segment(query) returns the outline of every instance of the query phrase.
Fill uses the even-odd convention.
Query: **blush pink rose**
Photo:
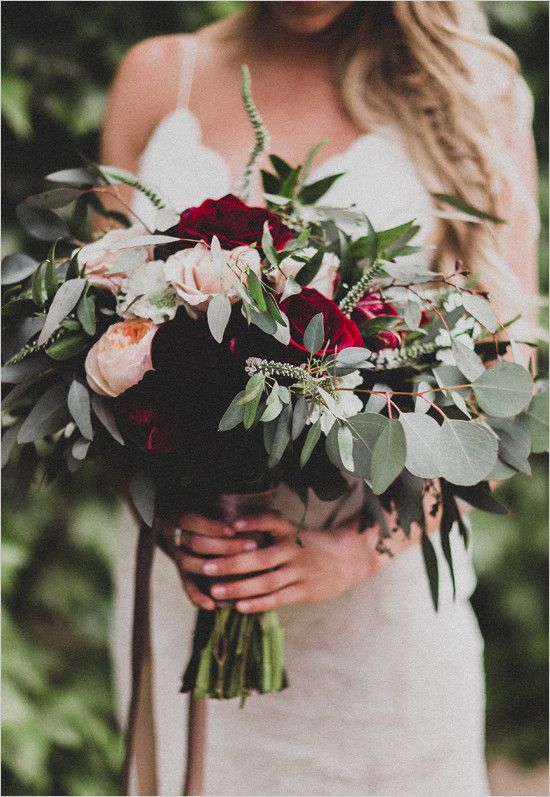
[[[147,234],[147,230],[141,225],[133,225],[128,228],[119,228],[111,230],[97,240],[82,247],[78,253],[78,260],[79,266],[84,267],[84,276],[94,285],[105,288],[114,293],[119,291],[123,279],[127,274],[123,272],[109,273],[116,260],[123,254],[124,250],[109,251],[112,246],[133,238]],[[152,251],[148,251],[146,260],[152,260]]]
[[[116,397],[140,382],[146,372],[153,369],[151,354],[151,344],[159,327],[146,320],[127,320],[110,326],[100,339],[93,345],[86,358],[85,367],[87,381],[92,390],[100,395]]]
[[[211,298],[221,292],[226,292],[231,302],[236,302],[239,298],[234,288],[239,283],[246,285],[246,271],[249,269],[260,275],[260,255],[256,248],[245,246],[237,247],[229,251],[220,249],[217,256],[207,244],[200,242],[192,249],[183,249],[170,256],[165,263],[164,272],[166,280],[171,283],[180,299],[193,310],[206,311]],[[223,258],[221,272],[217,262],[217,257]]]

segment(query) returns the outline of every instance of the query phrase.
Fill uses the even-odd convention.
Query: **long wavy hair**
[[[519,213],[535,236],[538,229],[537,207],[505,140],[514,143],[514,130],[528,131],[532,115],[532,99],[520,73],[516,56],[506,45],[490,34],[485,17],[477,2],[406,0],[395,2],[355,2],[335,24],[342,27],[336,64],[342,103],[358,127],[366,131],[389,125],[397,130],[425,186],[432,193],[451,194],[484,211],[508,219]],[[461,258],[480,278],[483,288],[489,291],[503,319],[521,312],[532,318],[536,299],[510,269],[502,250],[502,238],[494,224],[476,224],[455,218],[439,219],[434,267],[442,268],[452,258]],[[271,3],[250,3],[250,17],[266,14]]]

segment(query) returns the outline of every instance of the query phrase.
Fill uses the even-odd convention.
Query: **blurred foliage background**
[[[112,587],[109,559],[118,512],[116,501],[89,466],[75,478],[45,487],[25,484],[9,469],[3,483],[4,506],[2,560],[3,711],[2,760],[3,793],[17,795],[114,794],[120,758],[120,735],[114,715],[110,665],[107,645]],[[234,11],[238,2],[89,2],[3,2],[2,103],[3,145],[3,254],[34,243],[21,241],[14,220],[15,204],[42,187],[41,175],[79,162],[79,153],[97,159],[98,137],[108,87],[121,56],[135,42],[150,35],[192,30]],[[500,487],[501,496],[514,512],[508,517],[474,514],[474,551],[480,580],[473,601],[486,642],[488,755],[503,755],[529,766],[547,757],[548,620],[547,575],[547,460],[539,455],[530,478],[522,475]],[[544,2],[490,2],[485,4],[494,33],[515,49],[535,98],[535,131],[540,168],[540,200],[543,225],[540,246],[540,288],[548,292],[548,4]],[[544,373],[547,360],[544,352],[539,363]]]

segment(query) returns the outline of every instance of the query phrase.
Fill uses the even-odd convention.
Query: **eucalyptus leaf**
[[[154,246],[167,244],[181,241],[181,239],[177,237],[159,234],[156,235],[153,234],[149,235],[142,235],[120,241],[109,246],[108,251],[116,251],[139,247]]]
[[[520,419],[528,431],[531,438],[531,449],[533,453],[542,453],[548,451],[549,439],[549,396],[548,392],[540,392],[535,394],[529,406],[521,415]]]
[[[264,296],[262,285],[256,274],[252,271],[249,271],[247,281],[247,286],[249,294],[254,300],[260,312],[265,312],[267,308],[266,302]]]
[[[32,207],[52,209],[62,208],[79,198],[82,194],[82,190],[70,187],[56,188],[37,194],[30,196],[24,202]]]
[[[91,399],[91,404],[93,411],[100,422],[110,434],[119,444],[124,446],[125,442],[120,431],[115,417],[108,400],[103,398],[92,392]]]
[[[513,477],[513,476],[517,475],[518,471],[500,460],[501,459],[497,459],[497,463],[491,472],[487,477],[488,481],[503,481]]]
[[[213,297],[208,305],[207,314],[207,319],[208,325],[213,337],[218,343],[222,342],[225,331],[231,315],[231,303],[226,293],[222,292]]]
[[[406,442],[406,455],[405,466],[410,473],[421,478],[434,478],[440,475],[437,468],[435,453],[440,446],[440,427],[436,420],[429,415],[413,412],[411,413],[401,413],[399,420],[404,429]]]
[[[18,434],[23,421],[21,420],[9,427],[2,433],[1,458],[1,468],[5,467],[9,460],[12,452],[17,444]]]
[[[76,307],[76,311],[77,317],[84,331],[90,336],[94,336],[96,332],[95,296],[82,295]]]
[[[367,401],[364,409],[365,413],[377,413],[385,407],[387,403],[386,396],[381,394],[381,392],[387,393],[391,396],[392,391],[390,387],[383,383],[375,383],[372,388],[373,391],[378,391],[375,393],[371,393]]]
[[[309,428],[300,456],[300,467],[304,467],[311,457],[312,453],[320,438],[322,430],[321,429],[320,419],[313,424]]]
[[[268,313],[260,313],[250,306],[248,310],[251,323],[259,327],[264,332],[269,335],[272,335],[277,332],[278,326],[274,318]]]
[[[244,406],[241,402],[245,395],[245,391],[243,390],[236,395],[233,399],[219,422],[218,431],[227,431],[239,425],[243,421],[244,415]]]
[[[93,429],[91,419],[91,408],[90,397],[87,388],[78,380],[74,379],[70,386],[67,398],[67,404],[71,415],[83,437],[90,441],[93,439]],[[78,459],[74,453],[72,454]]]
[[[278,417],[283,408],[283,404],[277,396],[275,400],[267,404],[265,409],[262,414],[260,420],[265,423],[273,420]]]
[[[472,382],[484,373],[486,369],[481,359],[474,350],[469,348],[461,342],[452,337],[451,342],[451,349],[457,366],[460,371],[466,378]]]
[[[57,361],[62,361],[70,359],[82,352],[88,345],[89,341],[87,335],[81,332],[72,332],[62,336],[46,347],[45,352],[49,357]]]
[[[293,412],[291,431],[291,439],[295,440],[299,437],[305,426],[308,414],[308,406],[304,397],[300,396],[296,402]]]
[[[275,431],[269,453],[269,467],[272,468],[278,464],[284,453],[290,440],[291,433],[290,428],[292,413],[292,409],[291,405],[286,405],[276,421]]]
[[[16,253],[5,256],[2,260],[1,267],[1,285],[9,285],[21,282],[33,274],[38,266],[38,262],[31,257],[23,253]]]
[[[407,301],[404,307],[403,314],[403,318],[408,328],[414,331],[418,329],[421,321],[422,311],[420,304],[414,301]]]
[[[44,345],[59,326],[61,322],[75,307],[83,291],[87,281],[81,277],[76,279],[68,280],[60,286],[52,302],[48,312],[44,326],[39,336],[38,341],[39,346]]]
[[[153,524],[155,512],[155,486],[151,477],[142,471],[136,471],[129,482],[129,491],[132,502],[143,520],[150,528]]]
[[[340,457],[344,466],[348,471],[352,472],[354,471],[353,448],[353,436],[350,428],[343,424],[338,426],[338,444]]]
[[[71,453],[76,460],[81,461],[85,459],[88,452],[91,441],[83,437],[79,437],[72,446]]]
[[[382,493],[388,488],[401,472],[405,466],[406,452],[406,442],[403,427],[397,419],[388,419],[388,422],[377,440],[372,453],[371,466],[371,484],[373,492],[378,495]]]
[[[301,292],[302,288],[296,281],[293,276],[287,276],[285,282],[284,289],[279,301],[282,302],[291,296],[299,294]]]
[[[58,238],[65,238],[70,236],[70,231],[65,221],[59,216],[51,210],[44,208],[33,207],[23,202],[17,206],[16,211],[17,219],[27,232],[33,237],[39,240],[52,241]]]
[[[503,419],[490,419],[488,422],[490,426],[496,433],[498,437],[498,456],[500,460],[519,471],[524,471],[527,460],[531,451],[531,438],[528,430],[519,420]]]
[[[430,592],[435,611],[438,611],[439,595],[439,577],[437,557],[432,543],[425,529],[422,530],[421,543],[424,563],[429,584]]]
[[[415,396],[415,413],[427,413],[430,408],[429,401],[434,402],[435,398],[435,393],[431,392],[432,385],[428,382],[422,379],[417,385],[416,392],[424,394],[424,397],[420,396]]]
[[[439,446],[435,453],[436,464],[439,474],[448,481],[456,485],[470,486],[475,485],[488,477],[495,465],[497,460],[498,440],[495,434],[479,423],[462,420],[453,420],[446,418],[440,428]]]
[[[306,327],[303,334],[303,343],[307,350],[313,355],[322,347],[324,340],[324,327],[323,314],[318,312],[310,321]]]
[[[498,327],[498,322],[492,306],[485,298],[477,294],[463,293],[462,298],[462,302],[464,309],[484,327],[491,333],[495,333]]]
[[[423,266],[403,263],[394,263],[384,262],[384,271],[388,274],[390,278],[398,282],[406,284],[419,284],[431,282],[437,279],[437,275],[433,272],[428,270]]]
[[[270,265],[276,268],[278,265],[277,254],[274,247],[272,236],[267,219],[264,223],[261,243],[263,252]]]
[[[18,444],[31,443],[55,432],[64,426],[67,418],[66,405],[67,390],[62,382],[55,382],[38,400],[27,417],[22,424],[17,437]]]
[[[99,184],[99,179],[85,168],[74,168],[57,171],[48,175],[45,179],[51,182],[60,183],[77,186],[83,188],[88,188]]]
[[[533,393],[533,380],[531,374],[519,364],[500,361],[495,365],[486,371],[474,381],[472,387],[480,408],[489,415],[500,418],[505,417],[511,417],[525,410],[531,402]]]
[[[34,356],[17,364],[4,366],[1,369],[1,382],[5,384],[18,384],[22,382],[36,377],[45,372],[52,370],[52,366],[48,359],[43,356]]]

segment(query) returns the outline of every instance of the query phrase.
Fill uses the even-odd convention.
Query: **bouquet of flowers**
[[[257,136],[239,194],[204,201],[199,207],[172,210],[155,190],[124,170],[92,165],[48,175],[51,188],[26,200],[18,208],[18,219],[35,239],[53,242],[42,263],[24,254],[9,255],[2,264],[5,341],[4,462],[17,450],[17,466],[28,480],[37,469],[50,479],[66,466],[72,473],[90,456],[113,470],[147,525],[157,517],[174,518],[187,506],[215,515],[226,494],[270,495],[281,483],[296,493],[306,509],[309,496],[332,502],[360,484],[366,509],[360,527],[379,524],[381,546],[399,528],[409,535],[412,522],[422,527],[422,547],[434,605],[438,599],[437,559],[425,526],[426,513],[441,513],[441,544],[454,582],[449,534],[455,525],[468,542],[459,502],[493,512],[507,511],[490,493],[489,482],[529,471],[528,456],[547,447],[548,392],[523,365],[519,348],[472,275],[459,260],[445,273],[435,273],[414,262],[421,249],[412,242],[419,228],[414,221],[380,231],[359,210],[327,207],[319,201],[340,174],[312,183],[307,181],[316,146],[301,167],[271,155],[272,172],[263,171],[266,208],[247,204],[254,166],[266,146],[266,133],[252,103],[246,72],[242,95]],[[200,610],[191,659],[182,688],[199,697],[229,698],[284,688],[282,631],[274,611],[247,616],[224,604],[212,612]],[[109,210],[101,200],[126,183],[145,193],[158,211],[151,230],[133,216]],[[449,196],[436,195],[436,201],[457,207],[474,222],[499,222]],[[110,226],[99,237],[90,234],[99,219]],[[392,513],[396,524],[388,529],[385,511]]]

